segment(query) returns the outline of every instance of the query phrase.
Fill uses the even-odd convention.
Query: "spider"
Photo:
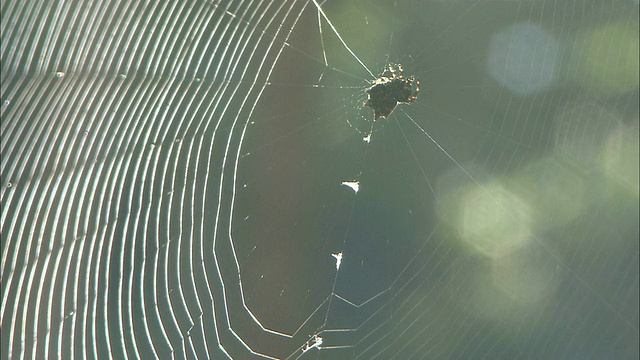
[[[420,88],[420,80],[413,77],[404,78],[402,64],[390,64],[377,79],[372,82],[370,87],[366,88],[365,91],[368,95],[368,99],[363,105],[370,107],[374,110],[374,122],[381,118],[387,118],[399,103],[412,104],[417,98]],[[415,81],[415,90],[413,90],[413,85]]]

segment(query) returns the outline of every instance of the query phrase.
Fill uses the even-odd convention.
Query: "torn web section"
[[[271,337],[292,338],[287,349],[276,348],[270,355],[284,358],[303,347],[324,323],[336,273],[336,258],[332,255],[340,252],[352,209],[354,192],[340,185],[343,181],[357,179],[365,149],[360,135],[349,126],[347,120],[355,115],[353,104],[362,93],[363,79],[354,74],[327,66],[324,60],[326,48],[321,40],[316,9],[308,8],[302,14],[289,38],[249,121],[240,151],[236,177],[231,237],[238,263],[243,292],[243,301],[246,308]],[[245,342],[260,341],[260,337],[248,335]]]

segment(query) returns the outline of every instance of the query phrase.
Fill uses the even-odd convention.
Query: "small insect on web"
[[[364,90],[368,94],[368,98],[364,105],[370,107],[374,110],[374,122],[381,118],[387,118],[399,103],[412,104],[417,98],[420,88],[420,80],[412,76],[404,79],[402,64],[390,64],[381,75],[381,76],[372,82],[371,86]]]

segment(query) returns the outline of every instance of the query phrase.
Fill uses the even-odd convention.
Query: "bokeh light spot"
[[[637,122],[635,126],[631,126],[621,125],[610,133],[603,147],[603,166],[606,174],[626,192],[634,197],[637,201],[639,194],[639,134]]]
[[[607,141],[609,135],[622,121],[620,114],[593,103],[583,102],[568,107],[557,114],[555,128],[555,153],[559,158],[570,162],[576,165],[584,171],[590,172],[598,170],[602,161],[602,148]]]
[[[528,23],[520,23],[504,29],[493,36],[490,41],[487,68],[492,79],[513,93],[521,96],[533,94],[546,90],[554,83],[558,73],[558,64],[559,44],[548,32],[535,25]]]
[[[631,91],[638,88],[639,82],[639,39],[637,26],[633,26],[625,22],[616,22],[596,29],[576,41],[573,53],[575,58],[576,70],[574,74],[577,81],[593,90],[613,94]]]
[[[505,252],[528,242],[530,235],[531,216],[529,206],[523,199],[517,196],[499,183],[495,182],[479,187],[474,187],[463,196],[459,216],[459,231],[462,241],[470,248],[490,258],[494,258]]]
[[[552,156],[529,164],[514,177],[515,184],[522,196],[528,199],[532,209],[532,213],[537,229],[546,229],[556,226],[566,224],[577,217],[585,207],[586,185],[583,176],[565,163],[557,160]]]

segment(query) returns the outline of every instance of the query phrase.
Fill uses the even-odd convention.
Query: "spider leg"
[[[413,85],[414,81],[416,85],[415,89],[416,89],[411,96],[407,101],[406,103],[410,105],[411,104],[418,98],[418,94],[420,91],[420,79],[416,79],[413,76],[406,80],[409,84]]]
[[[413,95],[411,95],[411,101],[409,104],[413,103],[418,98],[418,94],[420,91],[420,79],[416,79],[416,91],[413,92]],[[412,80],[413,82],[413,77]]]

